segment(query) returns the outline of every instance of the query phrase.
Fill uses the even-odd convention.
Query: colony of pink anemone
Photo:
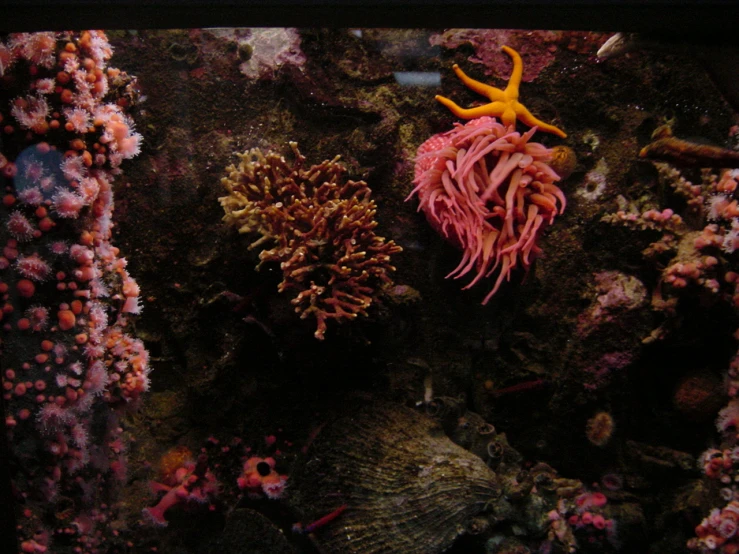
[[[494,286],[483,300],[485,305],[499,288],[504,279],[509,280],[512,270],[520,265],[527,269],[540,251],[536,241],[543,231],[564,210],[566,202],[563,192],[555,185],[560,178],[547,163],[551,158],[551,150],[539,143],[530,141],[537,128],[521,134],[490,117],[481,117],[464,124],[455,123],[454,130],[435,135],[420,146],[416,157],[414,189],[410,195],[418,194],[420,205],[432,227],[451,243],[463,250],[462,262],[446,277],[459,278],[474,270],[475,276],[465,288],[469,288],[482,279],[498,272]]]

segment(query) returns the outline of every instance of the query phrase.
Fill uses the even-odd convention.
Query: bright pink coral
[[[413,194],[418,194],[420,205],[431,225],[450,242],[463,250],[463,257],[459,265],[447,277],[461,278],[474,268],[477,275],[464,289],[499,270],[494,287],[482,301],[485,305],[495,293],[504,279],[510,279],[510,272],[520,264],[527,269],[541,251],[536,242],[543,230],[566,205],[564,194],[555,184],[560,178],[547,164],[551,157],[551,150],[539,143],[530,142],[536,127],[522,135],[512,128],[507,128],[492,117],[482,117],[463,124],[456,123],[453,130],[432,137],[421,145],[417,153]]]

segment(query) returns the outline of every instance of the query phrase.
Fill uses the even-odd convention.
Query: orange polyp
[[[51,230],[54,226],[55,222],[47,216],[39,221],[39,229],[42,231],[47,232]]]
[[[65,51],[60,53],[59,58],[62,66],[65,63],[69,60],[76,58],[76,56],[73,52]]]
[[[81,35],[79,41],[78,39],[78,44],[80,48],[89,48],[89,47],[91,43],[91,38],[92,38],[89,32],[88,31],[84,31]]]
[[[35,286],[31,280],[25,279],[20,279],[16,285],[16,289],[21,296],[25,298],[29,298],[34,295],[35,290]]]
[[[60,330],[68,330],[74,327],[76,323],[76,317],[72,310],[64,309],[59,311],[57,314],[59,326]]]
[[[80,238],[79,240],[80,244],[87,246],[92,246],[94,239],[94,237],[92,233],[86,230],[81,233]]]
[[[33,126],[32,129],[35,133],[40,134],[44,134],[49,130],[49,126],[48,122],[44,121],[42,121]]]
[[[70,89],[64,88],[61,93],[60,98],[61,101],[66,104],[72,103],[74,98],[73,92]]]

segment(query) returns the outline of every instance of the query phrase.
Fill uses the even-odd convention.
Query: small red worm
[[[529,390],[541,387],[547,384],[545,380],[539,379],[535,379],[535,380],[523,382],[507,387],[492,392],[493,396],[497,397],[505,394]]]
[[[311,533],[317,529],[329,523],[343,513],[347,507],[347,505],[341,505],[340,507],[328,514],[322,517],[309,525],[305,526],[304,531],[306,533]]]

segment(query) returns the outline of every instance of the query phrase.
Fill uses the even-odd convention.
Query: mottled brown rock
[[[723,383],[719,377],[709,372],[694,372],[683,377],[678,383],[673,396],[673,404],[676,409],[687,418],[697,421],[703,421],[713,418],[724,403],[725,399]]]

